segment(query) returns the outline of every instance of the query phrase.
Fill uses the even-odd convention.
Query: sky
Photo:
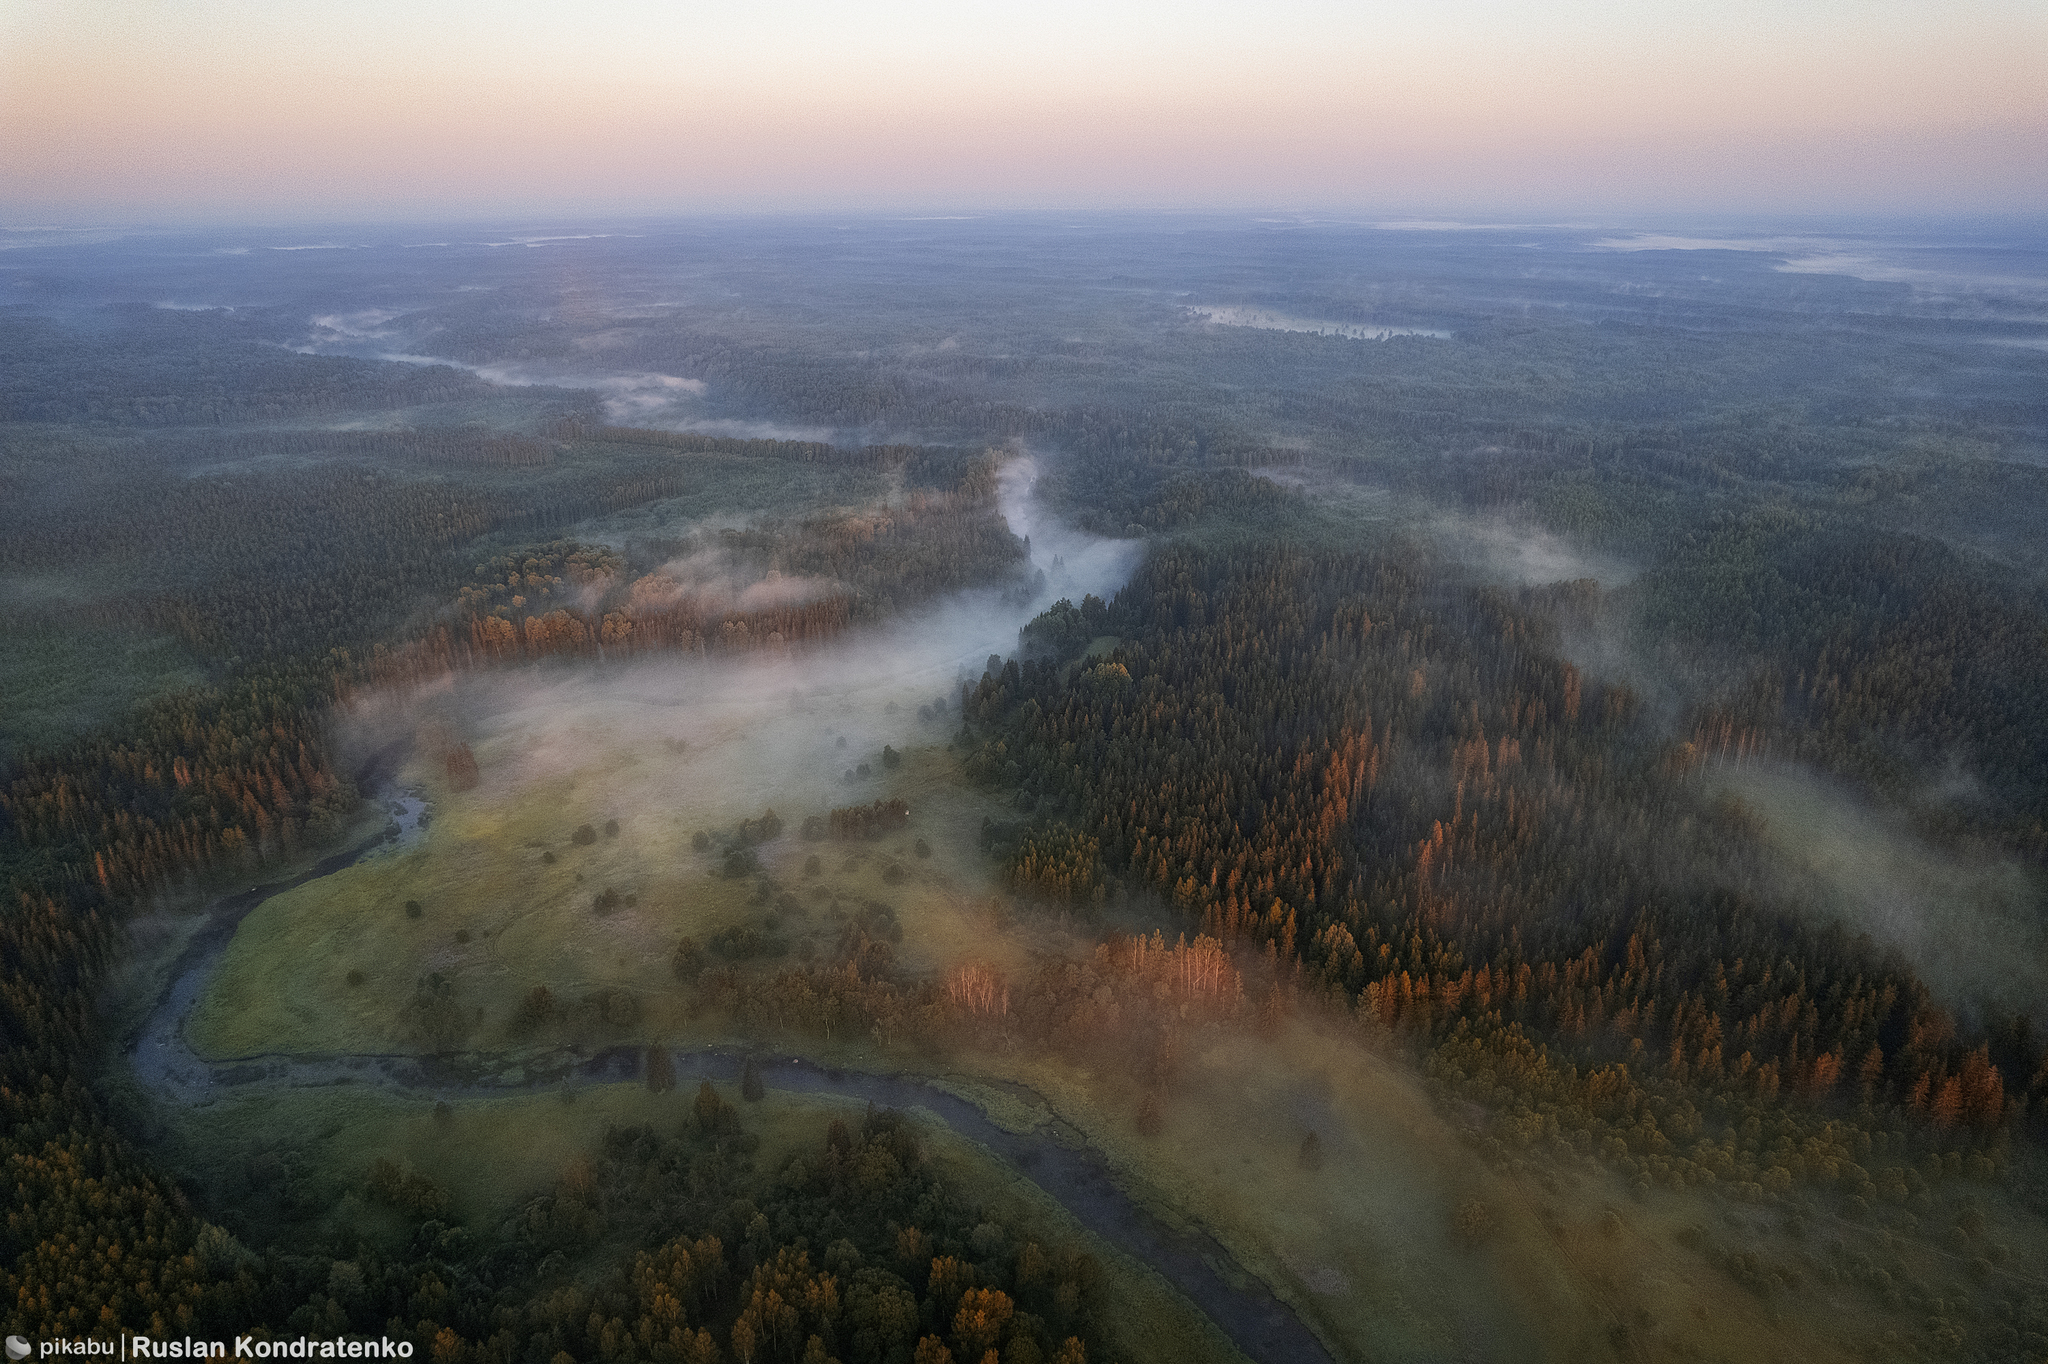
[[[747,4],[654,0],[0,0],[0,224],[490,216],[494,214],[1061,208],[1600,213],[1659,211],[1955,213],[2048,211],[2048,4],[2041,0],[1692,0],[1398,0],[1173,0],[754,0]]]

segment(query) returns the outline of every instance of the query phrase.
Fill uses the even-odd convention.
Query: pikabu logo
[[[23,1337],[10,1335],[6,1344],[8,1364],[22,1364],[33,1352],[39,1360],[59,1356],[100,1356],[112,1361],[164,1359],[283,1359],[306,1360],[335,1359],[410,1359],[415,1352],[412,1341],[330,1339],[260,1340],[250,1336],[234,1337],[231,1350],[228,1342],[183,1338],[163,1341],[140,1335],[109,1341],[82,1339],[42,1341],[39,1348]]]

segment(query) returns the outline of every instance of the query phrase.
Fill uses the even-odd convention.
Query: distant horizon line
[[[1064,218],[1103,222],[1200,221],[1293,227],[1340,227],[1392,231],[1585,231],[1650,228],[1659,225],[1774,227],[1969,225],[2048,228],[2048,208],[1939,210],[1884,208],[1799,209],[1655,208],[1600,210],[1565,216],[1529,210],[1353,209],[1286,207],[1136,207],[1080,206],[956,208],[790,207],[671,210],[605,209],[583,212],[554,208],[351,215],[142,215],[57,219],[41,213],[42,221],[10,222],[0,215],[0,232],[8,235],[169,234],[235,231],[294,231],[438,228],[537,230],[549,227],[640,227],[769,221],[818,223],[838,219],[864,225],[974,223]],[[540,241],[408,243],[420,247],[539,245]],[[266,249],[360,249],[391,244],[335,242]],[[630,235],[621,231],[577,234],[590,240]]]

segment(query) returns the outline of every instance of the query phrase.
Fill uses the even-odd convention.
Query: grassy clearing
[[[677,939],[686,932],[702,936],[746,918],[748,885],[711,878],[689,858],[687,840],[660,850],[644,839],[614,838],[579,847],[569,840],[574,828],[605,816],[579,799],[573,779],[532,790],[512,809],[442,797],[422,846],[369,860],[265,903],[239,930],[187,1032],[201,1053],[229,1057],[264,1051],[347,1052],[503,1045],[522,996],[541,983],[568,1001],[605,989],[623,990],[642,1002],[651,1029],[672,1025],[682,1003],[668,961]],[[437,1042],[406,1019],[423,982],[438,974],[449,985],[469,1024],[459,1036]],[[639,903],[604,915],[592,903],[604,889],[621,887]]]
[[[591,1044],[709,1036],[695,1017],[694,992],[672,974],[671,955],[684,935],[709,945],[720,930],[748,927],[786,946],[786,955],[753,959],[748,970],[830,958],[845,922],[870,903],[888,904],[903,930],[897,960],[912,972],[937,972],[971,957],[1013,970],[1024,963],[1030,934],[1004,931],[1006,920],[990,899],[977,843],[985,802],[957,790],[951,753],[916,749],[898,769],[860,787],[858,797],[901,796],[913,805],[912,827],[871,843],[806,842],[795,834],[803,814],[791,806],[784,835],[758,849],[762,872],[796,899],[793,912],[761,897],[758,877],[725,878],[719,854],[691,846],[697,829],[729,829],[762,808],[724,794],[725,757],[709,745],[679,754],[659,749],[624,758],[603,751],[570,772],[460,795],[438,788],[427,837],[412,849],[379,856],[268,901],[243,923],[188,1024],[187,1037],[202,1055],[475,1050],[568,1039]],[[514,1022],[527,993],[544,984],[560,1003],[561,1017],[537,1029]],[[438,976],[452,1002],[430,1027],[417,1002]],[[600,832],[615,818],[620,832],[580,845],[571,837],[581,824]],[[622,795],[659,776],[664,794],[657,802]],[[436,775],[419,763],[406,778],[433,790]],[[595,903],[609,889],[621,900],[602,912]]]
[[[1031,1130],[1057,1113],[1105,1151],[1123,1184],[1166,1221],[1200,1225],[1314,1325],[1339,1358],[1750,1359],[1846,1360],[1924,1325],[1908,1311],[1873,1311],[1868,1292],[1829,1270],[1834,1234],[1892,1260],[1901,1283],[1910,1272],[1962,1297],[1963,1256],[1944,1266],[1904,1263],[1903,1244],[1869,1228],[1790,1228],[1783,1213],[1697,1191],[1658,1191],[1641,1201],[1614,1175],[1529,1161],[1498,1171],[1484,1164],[1466,1135],[1479,1111],[1441,1113],[1412,1074],[1349,1037],[1334,1037],[1296,1019],[1271,1038],[1229,1034],[1189,1058],[1156,1138],[1141,1137],[1135,1123],[1139,1096],[1115,1076],[1040,1059],[964,1058],[958,1088],[1011,1130]],[[1722,1262],[1744,1252],[1802,1285],[1763,1293],[1736,1281]],[[974,1082],[975,1072],[1026,1084],[1050,1101],[1050,1110],[1029,1108],[1007,1091]],[[1297,1154],[1309,1130],[1320,1138],[1321,1168],[1307,1169]],[[1467,1237],[1457,1229],[1461,1209],[1483,1208],[1480,1233]]]
[[[1106,1152],[1121,1181],[1169,1223],[1203,1227],[1229,1250],[1237,1263],[1270,1285],[1322,1334],[1339,1358],[1432,1359],[1455,1356],[1470,1347],[1521,1354],[1547,1323],[1571,1323],[1568,1292],[1452,1241],[1453,1216],[1461,1200],[1479,1197],[1498,1205],[1486,1172],[1459,1144],[1412,1079],[1357,1046],[1333,1042],[1298,1024],[1271,1041],[1231,1033],[1189,1057],[1156,1137],[1141,1137],[1135,1122],[1140,1095],[1117,1076],[1029,1058],[997,1070],[1037,1091]],[[1311,1130],[1323,1146],[1321,1168],[1305,1169],[1298,1153]],[[996,1120],[1019,1126],[1032,1116],[993,1104]],[[1574,1342],[1560,1338],[1554,1354],[1571,1357]]]

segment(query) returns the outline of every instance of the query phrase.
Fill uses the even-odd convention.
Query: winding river
[[[1330,1353],[1293,1311],[1237,1265],[1213,1237],[1171,1228],[1118,1188],[1104,1155],[1071,1126],[1057,1121],[1024,1134],[1006,1130],[931,1078],[825,1067],[800,1058],[753,1055],[765,1085],[793,1092],[838,1095],[887,1107],[922,1109],[1007,1161],[1067,1209],[1085,1228],[1156,1270],[1208,1316],[1249,1357],[1264,1364],[1333,1361]],[[645,1053],[638,1047],[616,1047],[592,1054],[569,1048],[517,1057],[380,1055],[258,1055],[215,1062],[199,1057],[185,1040],[184,1025],[241,921],[268,899],[418,838],[426,820],[423,804],[407,794],[386,795],[393,826],[354,849],[331,856],[299,876],[219,898],[176,962],[163,993],[127,1049],[141,1083],[169,1101],[188,1105],[208,1101],[229,1088],[248,1086],[290,1088],[359,1083],[416,1096],[504,1093],[639,1079]],[[747,1055],[732,1049],[703,1049],[672,1053],[679,1083],[737,1081]],[[1018,1086],[1006,1087],[1027,1105],[1042,1105],[1040,1097]]]

